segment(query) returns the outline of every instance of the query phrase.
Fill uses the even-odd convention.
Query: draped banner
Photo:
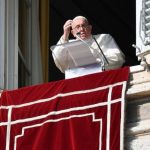
[[[71,79],[57,81],[18,89],[9,91],[4,91],[1,96],[0,103],[0,150],[123,150],[124,124],[125,94],[129,71],[128,66],[120,69],[108,71]]]

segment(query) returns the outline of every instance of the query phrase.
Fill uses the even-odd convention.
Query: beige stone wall
[[[125,149],[128,150],[150,150],[150,72],[148,72],[143,68],[140,66],[134,66],[136,67],[131,67],[130,78],[128,85],[126,99],[126,114],[125,135]]]

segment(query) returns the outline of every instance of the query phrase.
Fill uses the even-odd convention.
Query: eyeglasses
[[[74,30],[74,29],[78,31],[82,28],[85,29],[86,29],[90,26],[86,24],[80,24],[82,25],[78,25],[72,29]]]

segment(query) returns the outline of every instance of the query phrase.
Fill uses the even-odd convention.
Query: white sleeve
[[[107,65],[106,68],[107,69],[116,69],[121,67],[125,61],[125,57],[123,53],[120,49],[119,47],[113,38],[110,34],[104,34],[103,33],[102,38],[99,44],[100,44],[101,47],[109,63],[108,67]]]
[[[68,42],[68,39],[67,41],[63,39],[62,35],[61,37],[57,43],[58,44],[63,44]]]
[[[67,51],[64,51],[62,46],[57,46],[52,50],[52,54],[56,67],[57,65],[57,69],[58,67],[60,71],[64,73],[68,66],[67,59],[68,56]],[[63,40],[62,36],[58,42],[56,43],[59,44],[67,43],[68,41]]]

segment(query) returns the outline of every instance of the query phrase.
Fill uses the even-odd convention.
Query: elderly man
[[[80,39],[83,40],[88,40],[88,41],[90,44],[91,45],[96,42],[97,44],[95,47],[94,45],[94,49],[98,49],[98,46],[102,51],[108,62],[109,63],[105,66],[105,70],[115,69],[119,68],[123,65],[124,61],[124,55],[116,43],[113,38],[110,34],[101,34],[94,36],[92,34],[92,27],[89,23],[87,19],[83,16],[78,16],[71,20],[67,20],[64,25],[63,28],[64,32],[57,44],[62,44],[76,40]],[[65,73],[65,78],[75,77],[88,74],[102,71],[100,63],[97,63],[90,65],[74,68],[70,68],[70,66],[68,63],[69,57],[68,52],[63,50],[60,45],[53,50],[53,57],[56,65],[61,71],[61,72]],[[69,36],[71,32],[75,39],[71,40],[69,40]],[[96,41],[93,41],[93,36],[94,38]],[[93,54],[98,56],[100,54]],[[98,51],[95,52],[98,53]],[[90,42],[91,40],[91,44]]]

